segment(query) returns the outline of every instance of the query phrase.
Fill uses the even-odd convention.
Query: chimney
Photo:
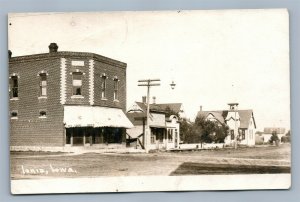
[[[58,48],[57,44],[56,43],[52,43],[48,46],[49,48],[49,53],[52,53],[57,52]]]
[[[145,105],[146,101],[146,96],[142,96],[142,101]]]
[[[12,51],[10,50],[8,50],[8,54],[9,60],[12,56]]]
[[[202,112],[202,104],[200,107],[200,112]]]
[[[151,97],[153,98],[153,104],[156,104],[156,97],[155,96]]]

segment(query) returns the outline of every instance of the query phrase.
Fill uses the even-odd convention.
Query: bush
[[[285,143],[290,142],[290,136],[282,136],[281,141],[281,142]]]
[[[273,132],[271,137],[269,141],[270,144],[273,144],[274,141],[278,147],[278,144],[279,140],[278,136],[276,132]]]

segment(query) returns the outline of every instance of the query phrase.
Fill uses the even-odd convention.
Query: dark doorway
[[[73,145],[76,146],[82,146],[84,143],[84,129],[82,128],[74,128],[73,131]]]

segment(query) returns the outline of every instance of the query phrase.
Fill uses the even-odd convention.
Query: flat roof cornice
[[[78,58],[87,58],[97,60],[97,61],[109,64],[115,65],[122,68],[126,68],[127,64],[123,62],[116,60],[103,56],[94,53],[84,52],[76,52],[62,51],[58,51],[60,52],[50,53],[37,54],[20,56],[13,57],[9,59],[9,64],[12,64],[18,62],[22,62],[37,60],[47,60],[55,58],[71,57]]]

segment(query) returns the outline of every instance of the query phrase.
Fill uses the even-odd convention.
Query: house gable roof
[[[153,106],[151,103],[150,106],[150,111],[153,112],[158,112],[162,113],[164,111],[158,106]],[[141,102],[136,102],[136,103],[142,110],[142,111],[146,113],[147,109],[147,105],[145,103]]]
[[[150,111],[152,112],[165,113],[168,108],[176,113],[179,113],[181,111],[182,103],[165,103],[161,104],[150,104]],[[145,103],[141,102],[136,102],[136,103],[140,109],[141,108],[143,112],[146,112],[147,110],[147,105]]]
[[[255,129],[256,127],[256,125],[255,120],[253,114],[253,110],[249,109],[250,110],[237,110],[238,114],[239,112],[240,120],[240,128],[248,128],[250,123],[251,118],[253,117],[253,122]],[[225,123],[225,120],[228,113],[228,110],[219,110],[215,111],[199,111],[197,115],[197,117],[201,117],[201,116],[206,118],[209,114],[213,115],[216,119],[217,120],[221,123]]]
[[[215,117],[216,120],[223,124],[224,122],[225,124],[225,119],[228,113],[228,111],[217,110],[215,111],[199,111],[197,115],[197,117],[202,117],[206,118],[207,116],[211,114],[211,115]]]
[[[253,122],[255,129],[256,127],[256,125],[255,120],[253,114],[253,110],[238,110],[240,118],[240,128],[248,128],[251,120],[253,116]]]
[[[158,106],[161,110],[165,111],[169,108],[170,110],[175,112],[176,113],[182,112],[181,111],[182,103],[163,103],[161,104],[151,104],[151,106]]]

